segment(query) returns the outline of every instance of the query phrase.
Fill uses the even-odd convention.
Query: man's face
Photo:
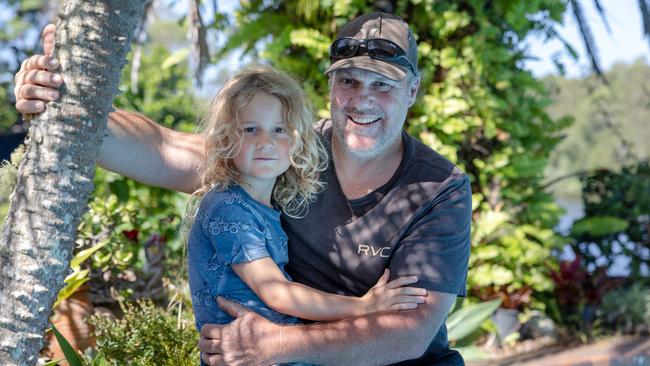
[[[381,153],[401,142],[401,132],[408,109],[414,102],[419,84],[419,80],[410,81],[408,77],[399,81],[392,80],[373,72],[354,68],[338,70],[334,72],[330,83],[331,115],[333,126],[333,136],[342,152],[358,158],[367,159],[381,156]]]

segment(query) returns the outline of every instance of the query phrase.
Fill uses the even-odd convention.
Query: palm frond
[[[642,17],[643,27],[643,32],[649,43],[650,48],[650,0],[638,0],[640,12]]]
[[[593,0],[594,4],[595,7],[600,17],[604,24],[607,31],[611,36],[612,33],[611,28],[607,19],[605,10],[602,6],[601,2],[598,0]]]
[[[577,0],[570,0],[571,5],[574,17],[578,25],[586,49],[591,61],[592,69],[605,84],[610,85],[602,71],[598,57],[598,51],[589,25],[585,18],[581,3]]]

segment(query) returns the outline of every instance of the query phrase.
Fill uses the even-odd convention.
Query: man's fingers
[[[235,318],[239,318],[252,311],[237,303],[228,300],[222,297],[218,297],[217,300],[219,307],[231,316]]]
[[[35,84],[50,87],[53,89],[56,89],[60,87],[63,81],[61,75],[59,74],[43,70],[31,69],[33,70],[22,71],[16,74],[16,82],[22,84]]]
[[[417,276],[409,276],[405,277],[401,277],[394,280],[388,283],[387,286],[388,288],[392,289],[400,287],[411,284],[416,283],[418,280]]]
[[[49,24],[45,26],[42,32],[41,38],[43,44],[44,54],[48,56],[52,56],[54,46],[56,27],[54,24]]]
[[[21,100],[16,103],[16,108],[20,113],[27,114],[35,114],[43,112],[45,109],[45,105],[42,101],[32,100]]]
[[[32,99],[44,101],[51,101],[59,99],[59,92],[55,89],[50,88],[37,85],[29,84],[25,84],[20,86],[16,92],[16,100],[28,99]]]
[[[223,358],[223,355],[219,354],[201,353],[201,358],[205,364],[212,366],[218,366],[225,365]]]
[[[59,68],[59,64],[57,60],[49,56],[42,55],[34,55],[22,62],[21,69],[22,71],[33,70],[47,70],[54,71]]]
[[[221,351],[221,342],[219,339],[211,338],[206,338],[205,336],[201,336],[198,343],[198,347],[201,352],[214,353],[220,353]]]

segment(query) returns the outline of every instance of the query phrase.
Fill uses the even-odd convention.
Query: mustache
[[[347,107],[349,108],[344,108],[344,113],[347,114],[364,115],[383,116],[383,113],[379,111],[370,109],[359,109],[355,107]]]

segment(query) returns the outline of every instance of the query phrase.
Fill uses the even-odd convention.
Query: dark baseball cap
[[[362,15],[350,21],[341,28],[333,44],[344,38],[351,38],[361,41],[372,39],[383,39],[391,41],[401,48],[405,53],[406,59],[413,69],[414,74],[418,74],[417,63],[417,45],[413,34],[405,20],[393,14],[380,12],[375,12]],[[326,74],[336,70],[348,68],[357,68],[375,72],[393,80],[402,80],[406,75],[406,68],[398,63],[370,57],[367,53],[336,60],[325,70]]]

